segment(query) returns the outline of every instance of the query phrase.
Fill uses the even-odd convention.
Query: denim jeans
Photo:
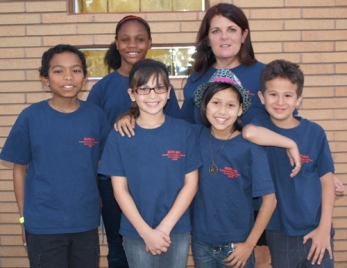
[[[194,239],[192,241],[192,250],[195,264],[195,268],[214,268],[229,267],[231,266],[226,266],[223,260],[229,256],[233,250],[232,247],[232,243],[227,244],[223,245],[216,245],[207,243]],[[254,268],[254,258],[253,251],[246,263],[245,268]]]
[[[98,182],[99,191],[102,201],[102,215],[105,228],[108,246],[109,251],[107,256],[109,268],[127,268],[128,264],[122,243],[122,237],[119,233],[121,215],[121,211],[114,197],[114,195],[111,181],[110,179],[106,180],[99,179]]]
[[[99,267],[99,257],[100,253],[99,242],[98,229],[94,229],[90,231],[78,233],[56,234],[33,234],[26,232],[27,248],[31,268],[95,268]]]
[[[311,264],[311,260],[306,260],[312,244],[312,239],[310,239],[303,245],[303,236],[289,236],[285,235],[278,231],[266,230],[266,236],[271,255],[272,263],[273,268],[334,268],[334,259],[330,259],[329,253],[326,250],[322,262],[319,266],[317,263],[314,265]],[[333,226],[330,233],[331,237],[330,243],[333,251],[333,237],[335,233]]]
[[[146,252],[146,246],[142,238],[137,238],[123,237],[124,245],[125,250],[129,265],[130,268],[186,268],[189,247],[190,241],[190,233],[182,233],[180,234],[176,234],[170,235],[171,240],[171,244],[167,252],[163,253],[153,256],[150,252]]]

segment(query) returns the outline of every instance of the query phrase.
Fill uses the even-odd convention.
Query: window
[[[182,77],[187,76],[187,71],[192,65],[192,56],[195,51],[195,47],[190,46],[188,47],[152,47],[147,53],[146,57],[161,61],[167,66],[170,77]],[[104,64],[104,58],[107,48],[81,48],[86,57],[89,76],[89,79],[100,79],[109,73],[108,72],[107,68]]]
[[[140,0],[72,0],[72,13],[78,13],[115,12],[147,12],[170,11],[205,11],[205,0]]]

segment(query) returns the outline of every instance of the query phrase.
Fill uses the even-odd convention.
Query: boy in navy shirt
[[[324,130],[319,125],[301,117],[293,115],[295,108],[299,106],[303,98],[302,93],[304,76],[298,65],[284,60],[276,60],[266,65],[262,72],[261,81],[261,90],[258,95],[270,116],[254,119],[244,130],[245,137],[254,142],[265,146],[270,165],[270,169],[276,190],[277,206],[267,228],[266,235],[272,258],[272,267],[277,268],[307,267],[334,267],[333,254],[333,240],[334,230],[332,226],[332,218],[335,195],[335,189],[333,176],[334,168],[333,161],[326,136]],[[281,135],[295,141],[301,154],[301,171],[295,176],[290,178],[289,174],[293,167],[289,164],[286,150],[275,144],[277,138]]]
[[[110,127],[106,117],[100,108],[92,104],[80,100],[76,97],[87,81],[86,61],[82,52],[70,45],[57,45],[44,53],[42,57],[42,65],[39,71],[43,84],[52,90],[52,98],[31,105],[20,113],[10,133],[1,153],[1,159],[14,163],[13,174],[15,194],[19,211],[24,247],[27,245],[30,267],[53,268],[59,267],[92,268],[98,267],[99,254],[98,228],[100,216],[100,201],[96,181],[98,164]]]

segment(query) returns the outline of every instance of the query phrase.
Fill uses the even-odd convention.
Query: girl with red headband
[[[113,125],[118,117],[122,114],[128,111],[131,104],[127,91],[129,87],[129,74],[130,70],[134,64],[145,57],[152,44],[150,28],[147,22],[143,19],[139,17],[130,15],[125,17],[118,22],[115,33],[115,40],[110,46],[104,60],[105,63],[108,67],[109,71],[113,71],[95,84],[88,96],[87,101],[92,102],[103,109],[111,125]],[[109,249],[108,257],[108,263],[110,268],[128,267],[122,244],[122,238],[119,234],[119,228],[121,212],[114,197],[110,178],[100,176],[98,182],[99,190],[103,205],[102,208],[102,215],[106,231],[107,240]],[[178,117],[180,109],[173,89],[170,93],[170,99],[164,109],[164,113],[174,117]]]

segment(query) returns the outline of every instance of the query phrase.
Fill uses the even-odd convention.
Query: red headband
[[[136,20],[144,24],[145,26],[148,30],[150,33],[150,28],[148,23],[143,19],[140,17],[132,15],[128,15],[130,16],[127,16],[120,20],[117,25],[116,30],[116,34],[118,31],[120,26],[127,21],[132,20]]]

